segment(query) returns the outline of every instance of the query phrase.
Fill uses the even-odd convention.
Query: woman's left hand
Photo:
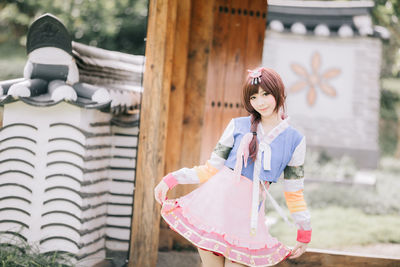
[[[308,243],[297,242],[294,248],[293,248],[291,256],[290,255],[289,259],[294,259],[300,257],[306,250]]]
[[[165,181],[163,180],[161,180],[159,184],[158,184],[154,190],[155,198],[158,203],[162,205],[162,204],[167,198],[166,196],[169,189],[169,188]]]

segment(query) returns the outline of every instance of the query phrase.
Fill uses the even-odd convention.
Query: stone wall
[[[375,38],[358,36],[348,38],[334,37],[322,37],[311,35],[297,35],[289,33],[279,33],[267,30],[264,44],[263,59],[263,65],[274,69],[281,75],[287,90],[287,109],[292,124],[306,135],[308,148],[322,150],[333,156],[341,156],[346,154],[354,158],[360,167],[372,168],[376,167],[379,155],[378,140],[378,135],[380,88],[379,82],[381,55],[381,41]]]
[[[53,251],[66,252],[74,255],[77,262],[90,266],[104,259],[107,250],[128,252],[132,211],[138,137],[138,124],[115,123],[111,114],[94,109],[85,109],[63,102],[47,107],[33,106],[20,101],[4,105],[3,124],[0,133],[0,231],[4,234],[0,235],[0,243],[8,243],[20,245],[23,241],[35,246],[43,253]]]

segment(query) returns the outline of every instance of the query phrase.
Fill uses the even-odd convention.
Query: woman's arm
[[[225,162],[229,155],[234,143],[234,120],[232,119],[224,131],[216,146],[211,154],[211,156],[204,165],[198,166],[191,168],[183,168],[173,172],[164,177],[163,180],[168,186],[170,190],[171,189],[178,184],[193,184],[202,183],[206,181],[215,174],[224,166]]]
[[[287,205],[294,221],[298,229],[297,236],[297,241],[304,243],[309,243],[311,240],[311,221],[310,214],[307,208],[303,193],[304,189],[304,164],[306,148],[306,141],[304,136],[303,138],[295,150],[290,161],[284,171],[284,192]]]

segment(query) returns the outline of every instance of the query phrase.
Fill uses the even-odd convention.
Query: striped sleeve
[[[229,155],[234,143],[234,120],[232,119],[227,126],[224,131],[212,153],[210,157],[205,164],[200,166],[196,166],[192,168],[183,168],[171,173],[169,177],[169,184],[173,185],[180,184],[193,184],[202,183],[206,181],[214,175],[224,166],[225,162]],[[174,178],[177,181],[170,181]]]
[[[299,230],[310,231],[311,229],[311,220],[309,211],[308,211],[303,192],[304,190],[304,165],[306,149],[306,141],[304,136],[301,141],[293,153],[292,157],[290,161],[284,170],[284,193],[287,205],[289,210],[296,225]]]

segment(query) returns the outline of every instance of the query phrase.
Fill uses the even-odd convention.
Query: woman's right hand
[[[155,187],[154,192],[156,201],[161,204],[168,198],[166,196],[169,189],[169,188],[166,182],[162,180],[161,180],[159,184]]]

